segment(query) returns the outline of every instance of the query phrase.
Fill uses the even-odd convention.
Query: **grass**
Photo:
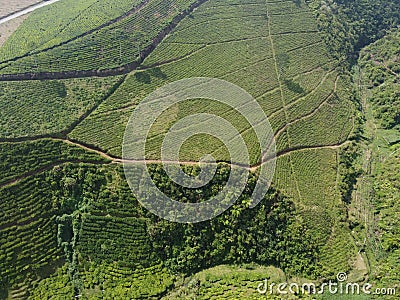
[[[121,0],[116,3],[122,5],[120,10],[113,1],[111,14],[105,18],[100,17],[103,13],[108,13],[110,5],[101,1],[96,1],[100,15],[96,16],[96,8],[92,7],[87,13],[87,17],[82,16],[83,24],[89,22],[93,31],[87,30],[83,32],[73,28],[66,28],[65,43],[59,43],[63,38],[63,34],[59,37],[54,37],[49,33],[39,37],[46,39],[56,38],[48,42],[45,46],[50,49],[43,51],[38,51],[11,62],[4,61],[3,67],[0,72],[6,74],[33,72],[57,72],[91,70],[114,68],[140,60],[140,52],[151,44],[158,34],[172,22],[173,18],[190,5],[192,1],[182,0],[167,3],[161,0],[151,0],[140,9],[129,14],[123,14],[128,8],[133,6],[131,1]],[[23,35],[17,32],[12,37],[15,41],[24,40]],[[46,16],[46,11],[38,11],[38,19],[43,20]],[[106,23],[113,16],[122,16],[118,21]],[[96,21],[106,25],[95,27]],[[79,0],[76,5],[88,5]],[[66,21],[62,17],[60,21],[64,25]],[[81,24],[75,21],[71,24]],[[67,3],[60,2],[59,6]],[[33,44],[37,40],[33,39]],[[47,47],[53,45],[54,47]]]
[[[305,4],[291,1],[229,0],[207,1],[181,21],[177,26],[144,61],[140,68],[123,78],[89,79],[1,83],[0,107],[2,107],[0,126],[4,138],[62,133],[77,141],[97,147],[119,157],[126,123],[137,104],[148,94],[164,84],[188,77],[205,76],[221,78],[237,84],[255,97],[269,118],[277,137],[277,147],[280,152],[274,182],[275,186],[295,203],[300,224],[306,224],[312,235],[310,243],[318,245],[319,252],[314,261],[321,268],[313,275],[331,279],[338,272],[352,269],[357,254],[350,231],[342,221],[347,216],[338,191],[338,153],[336,148],[328,146],[345,142],[353,129],[352,117],[355,110],[347,80],[338,74],[334,59],[330,57],[317,30],[316,22]],[[72,220],[73,239],[64,242],[63,247],[73,253],[62,253],[69,261],[70,271],[60,269],[59,273],[37,285],[37,297],[46,298],[45,290],[57,286],[69,293],[71,286],[65,283],[67,276],[74,276],[73,284],[84,298],[143,298],[160,297],[171,290],[176,279],[153,255],[146,221],[139,217],[149,214],[138,205],[125,181],[120,167],[114,165],[92,168],[68,164],[39,176],[27,178],[10,187],[0,189],[3,199],[0,226],[4,226],[5,246],[1,248],[4,275],[14,279],[11,283],[24,282],[23,269],[32,265],[40,268],[61,254],[56,242],[58,228],[47,214],[54,214],[52,205],[69,206],[62,213]],[[40,52],[4,65],[1,73],[49,71],[85,70],[114,68],[137,60],[137,52],[150,44],[153,38],[181,11],[188,6],[189,1],[170,2],[151,0],[143,9],[101,29],[48,51],[39,50],[77,35],[82,28],[65,27],[65,32],[56,39],[52,28],[39,38],[32,37],[32,46],[20,48],[25,53],[37,48]],[[166,299],[194,298],[215,299],[242,297],[249,299],[260,297],[254,288],[267,275],[279,281],[285,276],[281,271],[268,267],[248,268],[220,266],[199,273],[167,295]],[[217,114],[229,121],[242,133],[250,152],[252,164],[260,160],[260,151],[253,131],[243,117],[229,107],[204,99],[197,99],[169,108],[154,125],[147,145],[149,158],[159,158],[159,145],[169,125],[194,112],[209,112]],[[10,144],[1,144],[12,167],[12,174],[23,174],[35,167],[39,168],[54,160],[82,154],[58,143],[53,147],[34,141],[10,150]],[[220,160],[229,161],[225,148],[213,138],[200,135],[188,139],[180,151],[181,159],[196,160],[208,151]],[[44,148],[35,161],[20,162],[18,151],[25,157],[30,146]],[[98,23],[94,17],[86,20],[95,27]],[[21,32],[14,35],[12,39],[22,39],[23,26]],[[113,16],[127,8],[111,10]],[[38,248],[29,249],[33,245],[44,246],[40,253]],[[38,11],[35,18],[43,18],[43,12]],[[7,222],[21,222],[19,228]],[[44,232],[36,234],[37,226]],[[292,151],[294,147],[308,149]],[[94,11],[84,10],[91,16]]]

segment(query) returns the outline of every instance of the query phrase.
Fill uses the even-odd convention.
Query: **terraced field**
[[[81,295],[84,299],[113,298],[147,299],[156,298],[176,299],[186,290],[180,279],[184,262],[192,263],[203,249],[189,238],[204,230],[211,230],[216,240],[236,238],[248,260],[257,254],[246,252],[246,246],[259,238],[254,234],[244,241],[239,236],[256,228],[241,228],[232,216],[242,213],[240,204],[217,222],[197,227],[175,227],[156,218],[139,205],[124,179],[121,168],[122,140],[128,119],[139,102],[160,86],[181,79],[193,77],[215,77],[240,86],[255,98],[269,118],[277,144],[277,164],[273,187],[291,201],[295,221],[286,227],[296,233],[295,239],[289,234],[271,245],[281,250],[296,242],[314,266],[302,266],[300,261],[288,262],[286,256],[265,260],[287,271],[289,276],[299,275],[328,278],[353,268],[358,253],[345,220],[346,212],[339,188],[340,183],[339,164],[341,148],[353,138],[357,123],[355,116],[356,106],[349,77],[340,70],[338,61],[329,54],[312,11],[304,1],[244,0],[167,1],[163,0],[127,1],[63,1],[33,13],[0,49],[0,152],[3,159],[0,191],[4,213],[0,226],[2,244],[0,248],[1,268],[0,295],[46,299],[55,288],[60,298]],[[192,99],[171,107],[163,113],[152,128],[146,146],[148,162],[160,163],[160,150],[163,137],[173,123],[194,113],[213,113],[229,121],[242,135],[249,150],[251,163],[255,170],[270,158],[259,147],[254,128],[235,109],[208,99]],[[188,291],[206,300],[216,293],[228,293],[233,297],[254,297],[254,282],[262,278],[263,272],[244,272],[237,278],[231,278],[223,272],[216,280],[213,272],[195,275],[199,282]],[[231,162],[225,147],[210,136],[200,135],[187,140],[180,151],[181,158],[189,167],[206,153],[211,153],[220,162]],[[213,193],[222,187],[216,184],[209,186],[209,190],[182,192],[160,175],[155,167],[155,176],[169,192],[191,201]],[[226,263],[236,251],[227,247],[204,253],[204,261],[189,270],[196,274],[202,266],[212,267],[214,255]],[[193,242],[192,252],[172,243],[176,235]],[[270,198],[260,210],[265,218],[279,205]],[[171,242],[164,252],[157,248],[159,235]],[[302,244],[299,232],[304,229],[308,246],[317,247],[315,253]],[[252,190],[253,179],[249,179],[247,190]],[[245,286],[236,286],[238,280],[245,282]],[[177,232],[168,237],[168,232],[175,228]],[[273,228],[275,219],[266,223]],[[54,16],[58,23],[49,25]],[[266,126],[266,120],[255,126]]]
[[[0,105],[1,109],[0,116],[1,117],[0,126],[1,132],[0,139],[5,139],[38,136],[48,136],[70,131],[76,124],[94,109],[117,88],[122,78],[114,77],[102,79],[95,78],[85,79],[75,79],[59,81],[55,80],[50,81],[30,82],[24,81],[0,82]]]
[[[0,9],[0,17],[3,17],[8,15],[14,12],[35,4],[40,2],[42,0],[17,0],[19,1],[14,1],[7,3],[2,3],[2,7]]]
[[[278,187],[298,201],[299,205],[312,206],[314,213],[305,215],[313,225],[316,213],[326,215],[327,207],[341,209],[336,179],[337,152],[341,145],[351,137],[354,124],[354,105],[351,100],[351,86],[349,79],[335,71],[335,62],[325,50],[311,13],[305,4],[298,6],[291,1],[281,2],[250,1],[245,3],[218,2],[212,1],[202,5],[179,24],[174,32],[170,35],[144,60],[142,70],[130,74],[115,94],[102,103],[93,113],[71,132],[70,138],[102,148],[112,155],[120,156],[124,126],[135,106],[145,95],[161,85],[179,79],[198,76],[211,76],[227,80],[240,86],[251,93],[265,110],[270,119],[277,141],[278,153],[286,154],[279,159],[275,181]],[[169,124],[194,111],[211,111],[231,121],[243,135],[250,149],[257,149],[253,130],[232,111],[221,105],[198,101],[193,108],[193,103],[184,104],[165,112],[164,124]],[[221,146],[213,141],[205,147],[219,160],[228,160],[226,153],[219,151]],[[148,149],[160,149],[160,140],[167,128],[163,127],[153,134],[160,136],[148,144]],[[193,139],[181,152],[186,161],[190,154],[195,155],[197,142]],[[251,160],[254,165],[261,160],[260,152],[253,150]],[[342,257],[339,266],[345,265],[352,255]],[[159,152],[150,150],[150,158],[159,159]],[[284,12],[291,11],[290,15],[283,18],[279,16]],[[107,124],[107,130],[102,130],[100,124]],[[326,243],[326,236],[321,238],[321,244]],[[334,223],[324,223],[328,227],[333,227]],[[227,23],[231,26],[222,26],[220,22]]]

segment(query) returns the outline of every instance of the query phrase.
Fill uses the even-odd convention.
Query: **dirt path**
[[[31,6],[33,6],[43,1],[44,0],[13,0],[11,1],[3,0],[1,1],[0,12],[0,19],[2,19],[6,17],[16,13],[17,12],[25,9]]]

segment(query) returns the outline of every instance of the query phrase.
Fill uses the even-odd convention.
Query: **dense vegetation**
[[[396,0],[308,0],[309,4],[316,12],[318,19],[319,27],[325,34],[325,40],[332,54],[341,59],[343,64],[354,64],[360,50],[367,45],[384,36],[386,31],[400,24],[400,3]]]
[[[362,70],[363,82],[367,84],[371,94],[369,98],[374,107],[375,117],[380,120],[381,126],[387,129],[394,128],[399,128],[400,122],[400,52],[399,48],[400,40],[400,29],[396,29],[383,38],[364,49],[361,53],[359,61],[359,65]]]
[[[377,268],[377,278],[386,284],[396,284],[400,274],[399,268],[394,267],[397,263],[400,253],[399,240],[400,242],[400,234],[399,230],[400,226],[399,218],[400,212],[399,175],[398,171],[400,166],[400,156],[397,152],[385,161],[378,173],[375,180],[374,189],[374,199],[373,204],[375,208],[375,213],[379,221],[378,225],[379,237],[385,255],[379,259],[379,264]]]
[[[175,280],[173,273],[188,274],[222,263],[237,263],[255,262],[280,266],[289,274],[317,274],[316,263],[318,252],[293,203],[278,193],[271,192],[255,209],[248,209],[249,198],[255,178],[250,178],[248,187],[238,203],[216,219],[194,225],[173,223],[159,220],[140,206],[131,194],[120,193],[128,188],[122,177],[122,168],[118,166],[104,166],[64,164],[44,173],[23,180],[15,185],[1,189],[2,209],[5,213],[0,227],[4,244],[9,245],[3,251],[2,281],[3,287],[14,286],[18,283],[28,287],[32,294],[47,298],[53,290],[47,291],[44,286],[60,286],[60,293],[71,293],[98,296],[103,292],[110,297],[116,295],[136,298],[162,293],[171,288]],[[209,189],[177,191],[175,198],[183,199],[179,194],[184,193],[187,201],[195,201],[199,194],[219,189],[230,173],[222,166]],[[65,258],[68,269],[61,269],[50,278],[38,284],[38,279],[48,276],[49,269],[45,267],[52,261],[62,262]],[[171,183],[158,166],[152,166],[153,171],[160,187],[170,189]],[[35,188],[35,197],[25,195],[29,190]],[[35,248],[29,248],[30,243],[36,244]],[[159,289],[154,288],[156,281]],[[43,197],[46,201],[38,201]],[[19,273],[23,267],[24,273]]]
[[[29,81],[0,82],[0,138],[10,138],[31,136],[54,135],[63,131],[67,132],[83,117],[103,101],[118,85],[120,78],[116,77],[111,77],[104,79],[93,78],[87,79],[76,79],[57,81],[57,80],[33,82]]]
[[[187,0],[111,1],[76,1],[65,0],[33,13],[0,50],[0,74],[48,72],[57,79],[57,74],[82,75],[85,70],[108,70],[125,66],[137,69],[126,76],[82,79],[0,82],[0,169],[3,175],[0,180],[0,298],[70,299],[78,295],[82,299],[159,299],[253,297],[257,282],[269,276],[280,281],[299,276],[320,280],[333,279],[338,272],[358,272],[359,246],[353,233],[363,226],[360,222],[349,222],[347,210],[353,201],[352,193],[361,170],[353,163],[361,154],[356,142],[360,139],[358,100],[350,76],[341,69],[345,62],[350,63],[359,49],[374,40],[399,21],[399,3],[394,0],[315,1],[235,0],[191,1]],[[138,204],[125,180],[120,159],[122,138],[130,113],[144,97],[162,85],[179,79],[200,76],[221,78],[238,85],[253,95],[269,118],[276,136],[278,156],[273,188],[255,208],[249,209],[249,199],[258,174],[251,173],[244,193],[230,209],[212,220],[196,224],[178,224],[159,219]],[[363,50],[359,61],[362,77],[358,89],[367,82],[377,117],[387,129],[399,129],[399,32],[394,32]],[[387,275],[387,282],[393,283],[399,274],[396,268],[389,269],[398,259],[398,222],[392,218],[398,214],[398,156],[394,153],[377,173],[374,189],[374,212],[380,219],[377,229],[384,253],[374,278],[378,280]],[[163,113],[152,130],[147,146],[149,158],[158,159],[162,139],[171,124],[190,114],[204,112],[222,116],[240,131],[249,149],[252,163],[256,165],[262,159],[254,132],[247,121],[231,108],[208,99],[194,99],[170,108]],[[158,187],[175,200],[193,202],[206,200],[223,188],[229,175],[229,164],[220,164],[212,181],[201,189],[187,189],[172,183],[160,165],[151,165],[150,170]],[[203,135],[188,139],[180,151],[182,160],[195,160],[210,151],[219,161],[229,161],[226,148],[214,139]],[[188,174],[197,173],[196,167],[183,167]]]

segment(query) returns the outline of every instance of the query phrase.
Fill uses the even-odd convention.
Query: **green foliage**
[[[373,104],[375,117],[380,120],[382,127],[388,129],[393,128],[400,125],[400,63],[399,59],[400,47],[400,29],[396,29],[381,39],[365,48],[361,53],[359,60],[359,64],[361,68],[364,82],[371,90],[370,95],[368,100]]]
[[[357,159],[360,155],[360,148],[353,143],[348,145],[347,145],[340,150],[339,157],[339,168],[338,172],[340,176],[340,181],[339,188],[343,201],[347,203],[351,202],[352,193],[354,189],[357,179],[361,175],[361,171],[359,167],[357,167],[356,162]]]
[[[202,269],[224,263],[239,264],[249,262],[258,262],[265,265],[272,264],[280,267],[290,274],[313,274],[317,255],[317,251],[300,218],[296,217],[294,204],[282,195],[271,192],[264,200],[253,209],[248,209],[249,197],[255,177],[249,179],[250,184],[246,191],[237,202],[227,211],[212,220],[196,224],[183,224],[160,221],[152,225],[149,229],[150,234],[154,240],[154,247],[162,259],[166,261],[167,265],[174,270],[186,273],[192,273]],[[202,191],[185,192],[170,183],[166,184],[157,183],[159,188],[169,195],[169,188],[174,191],[170,196],[176,199],[194,199],[200,194],[200,199],[206,199],[211,196],[208,191],[219,190],[218,186],[223,184],[229,173],[223,169],[216,174],[220,174],[220,178],[214,179],[212,184]],[[156,178],[166,180],[165,175]]]
[[[1,241],[0,245],[0,284],[8,287],[25,280],[31,281],[52,272],[52,265],[60,259],[61,251],[58,249],[55,237],[57,229],[54,220],[56,212],[50,203],[51,195],[49,185],[43,182],[43,176],[36,176],[24,180],[16,185],[0,189],[0,237]]]
[[[384,250],[386,255],[378,260],[377,272],[376,277],[384,283],[396,284],[400,275],[400,271],[396,263],[400,253],[400,230],[400,185],[399,187],[400,180],[398,171],[400,166],[400,154],[395,154],[390,157],[383,163],[376,176],[374,182],[374,199],[373,204],[375,208],[375,213],[379,221],[378,226],[378,237]]]
[[[57,298],[58,299],[71,299],[75,296],[73,287],[71,279],[68,270],[67,265],[65,265],[58,269],[56,273],[55,273],[49,277],[42,280],[35,284],[30,291],[29,299],[35,299],[40,300]]]
[[[54,4],[35,11],[30,16],[7,41],[4,46],[0,49],[0,61],[4,60],[53,47],[85,33],[127,12],[140,2],[139,1],[117,0],[105,0],[101,1],[93,0],[80,1],[68,0],[55,3]],[[53,17],[49,18],[50,14]]]
[[[336,57],[341,59],[345,63],[354,63],[356,59],[356,55],[363,47],[380,38],[384,35],[386,30],[394,27],[400,23],[400,3],[396,0],[340,0],[336,1],[328,0],[308,0],[309,5],[315,9],[317,15],[319,28],[325,33],[325,40],[331,53]]]
[[[95,78],[87,79],[75,79],[59,81],[34,81],[0,82],[0,137],[7,138],[26,136],[55,134],[69,129],[75,122],[89,111],[98,105],[117,85],[120,78],[116,77],[112,77],[104,79]]]
[[[106,162],[106,160],[98,155],[93,153],[90,153],[82,149],[58,140],[43,139],[35,141],[15,143],[0,143],[0,172],[2,176],[0,179],[0,184],[3,184],[15,178],[28,175],[31,173],[44,168],[51,168],[52,166],[61,164],[69,161],[80,162],[78,161],[93,162]]]
[[[167,295],[163,299],[167,300],[178,299],[261,299],[280,299],[278,295],[269,295],[269,293],[261,296],[257,290],[258,285],[267,279],[271,282],[285,282],[286,278],[281,270],[271,267],[267,267],[259,266],[255,264],[240,266],[234,266],[222,265],[207,269],[195,274],[194,276],[187,278],[182,286]]]
[[[145,268],[155,264],[157,260],[152,251],[151,245],[146,233],[146,220],[137,218],[120,218],[108,216],[94,216],[87,214],[82,214],[80,221],[79,237],[76,246],[80,261],[84,262],[89,260],[94,263],[114,264],[121,268]]]

